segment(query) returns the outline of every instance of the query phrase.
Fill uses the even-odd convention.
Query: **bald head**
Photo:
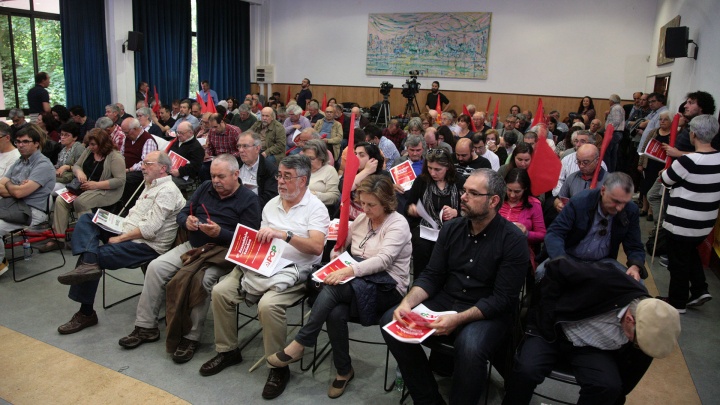
[[[581,145],[578,149],[576,157],[580,168],[581,173],[586,176],[592,175],[596,168],[598,163],[599,151],[597,147],[593,144],[588,144]]]
[[[455,146],[455,151],[456,157],[459,163],[464,164],[468,164],[473,160],[472,147],[472,143],[471,139],[467,138],[462,138],[458,140]]]
[[[436,136],[436,128],[435,128],[431,126],[425,130],[424,138],[427,148],[430,149],[437,148],[438,146],[438,142]]]

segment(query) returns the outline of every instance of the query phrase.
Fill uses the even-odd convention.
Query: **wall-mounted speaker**
[[[144,36],[142,32],[128,31],[128,42],[127,49],[131,51],[141,52],[143,50]]]
[[[679,58],[688,56],[689,28],[685,26],[686,27],[669,27],[666,29],[664,53],[667,58]]]

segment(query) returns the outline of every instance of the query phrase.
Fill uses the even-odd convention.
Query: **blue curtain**
[[[65,81],[68,107],[76,105],[83,106],[88,116],[94,119],[104,115],[106,105],[111,103],[111,98],[107,47],[106,42],[104,1],[92,0],[60,0],[61,39]]]
[[[239,0],[198,0],[197,18],[198,70],[200,80],[208,80],[220,99],[225,99],[232,96],[242,99],[250,90],[250,49],[249,4]],[[200,87],[199,80],[197,86],[198,91]]]
[[[151,95],[155,85],[161,101],[165,105],[169,105],[173,99],[182,99],[187,97],[188,92],[191,58],[191,9],[190,0],[133,0],[133,22],[134,30],[144,34],[143,45],[143,50],[135,53],[135,90],[141,81],[149,82]]]

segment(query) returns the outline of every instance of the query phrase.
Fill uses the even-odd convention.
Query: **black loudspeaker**
[[[672,58],[687,57],[688,53],[689,27],[669,27],[666,29],[665,44],[664,50],[666,58]]]
[[[129,31],[128,34],[128,42],[127,49],[131,51],[141,52],[143,49],[143,43],[144,37],[143,33],[139,32]]]

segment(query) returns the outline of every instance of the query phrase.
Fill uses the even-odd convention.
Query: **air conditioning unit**
[[[261,83],[274,83],[274,65],[257,65],[256,68],[256,82]]]

